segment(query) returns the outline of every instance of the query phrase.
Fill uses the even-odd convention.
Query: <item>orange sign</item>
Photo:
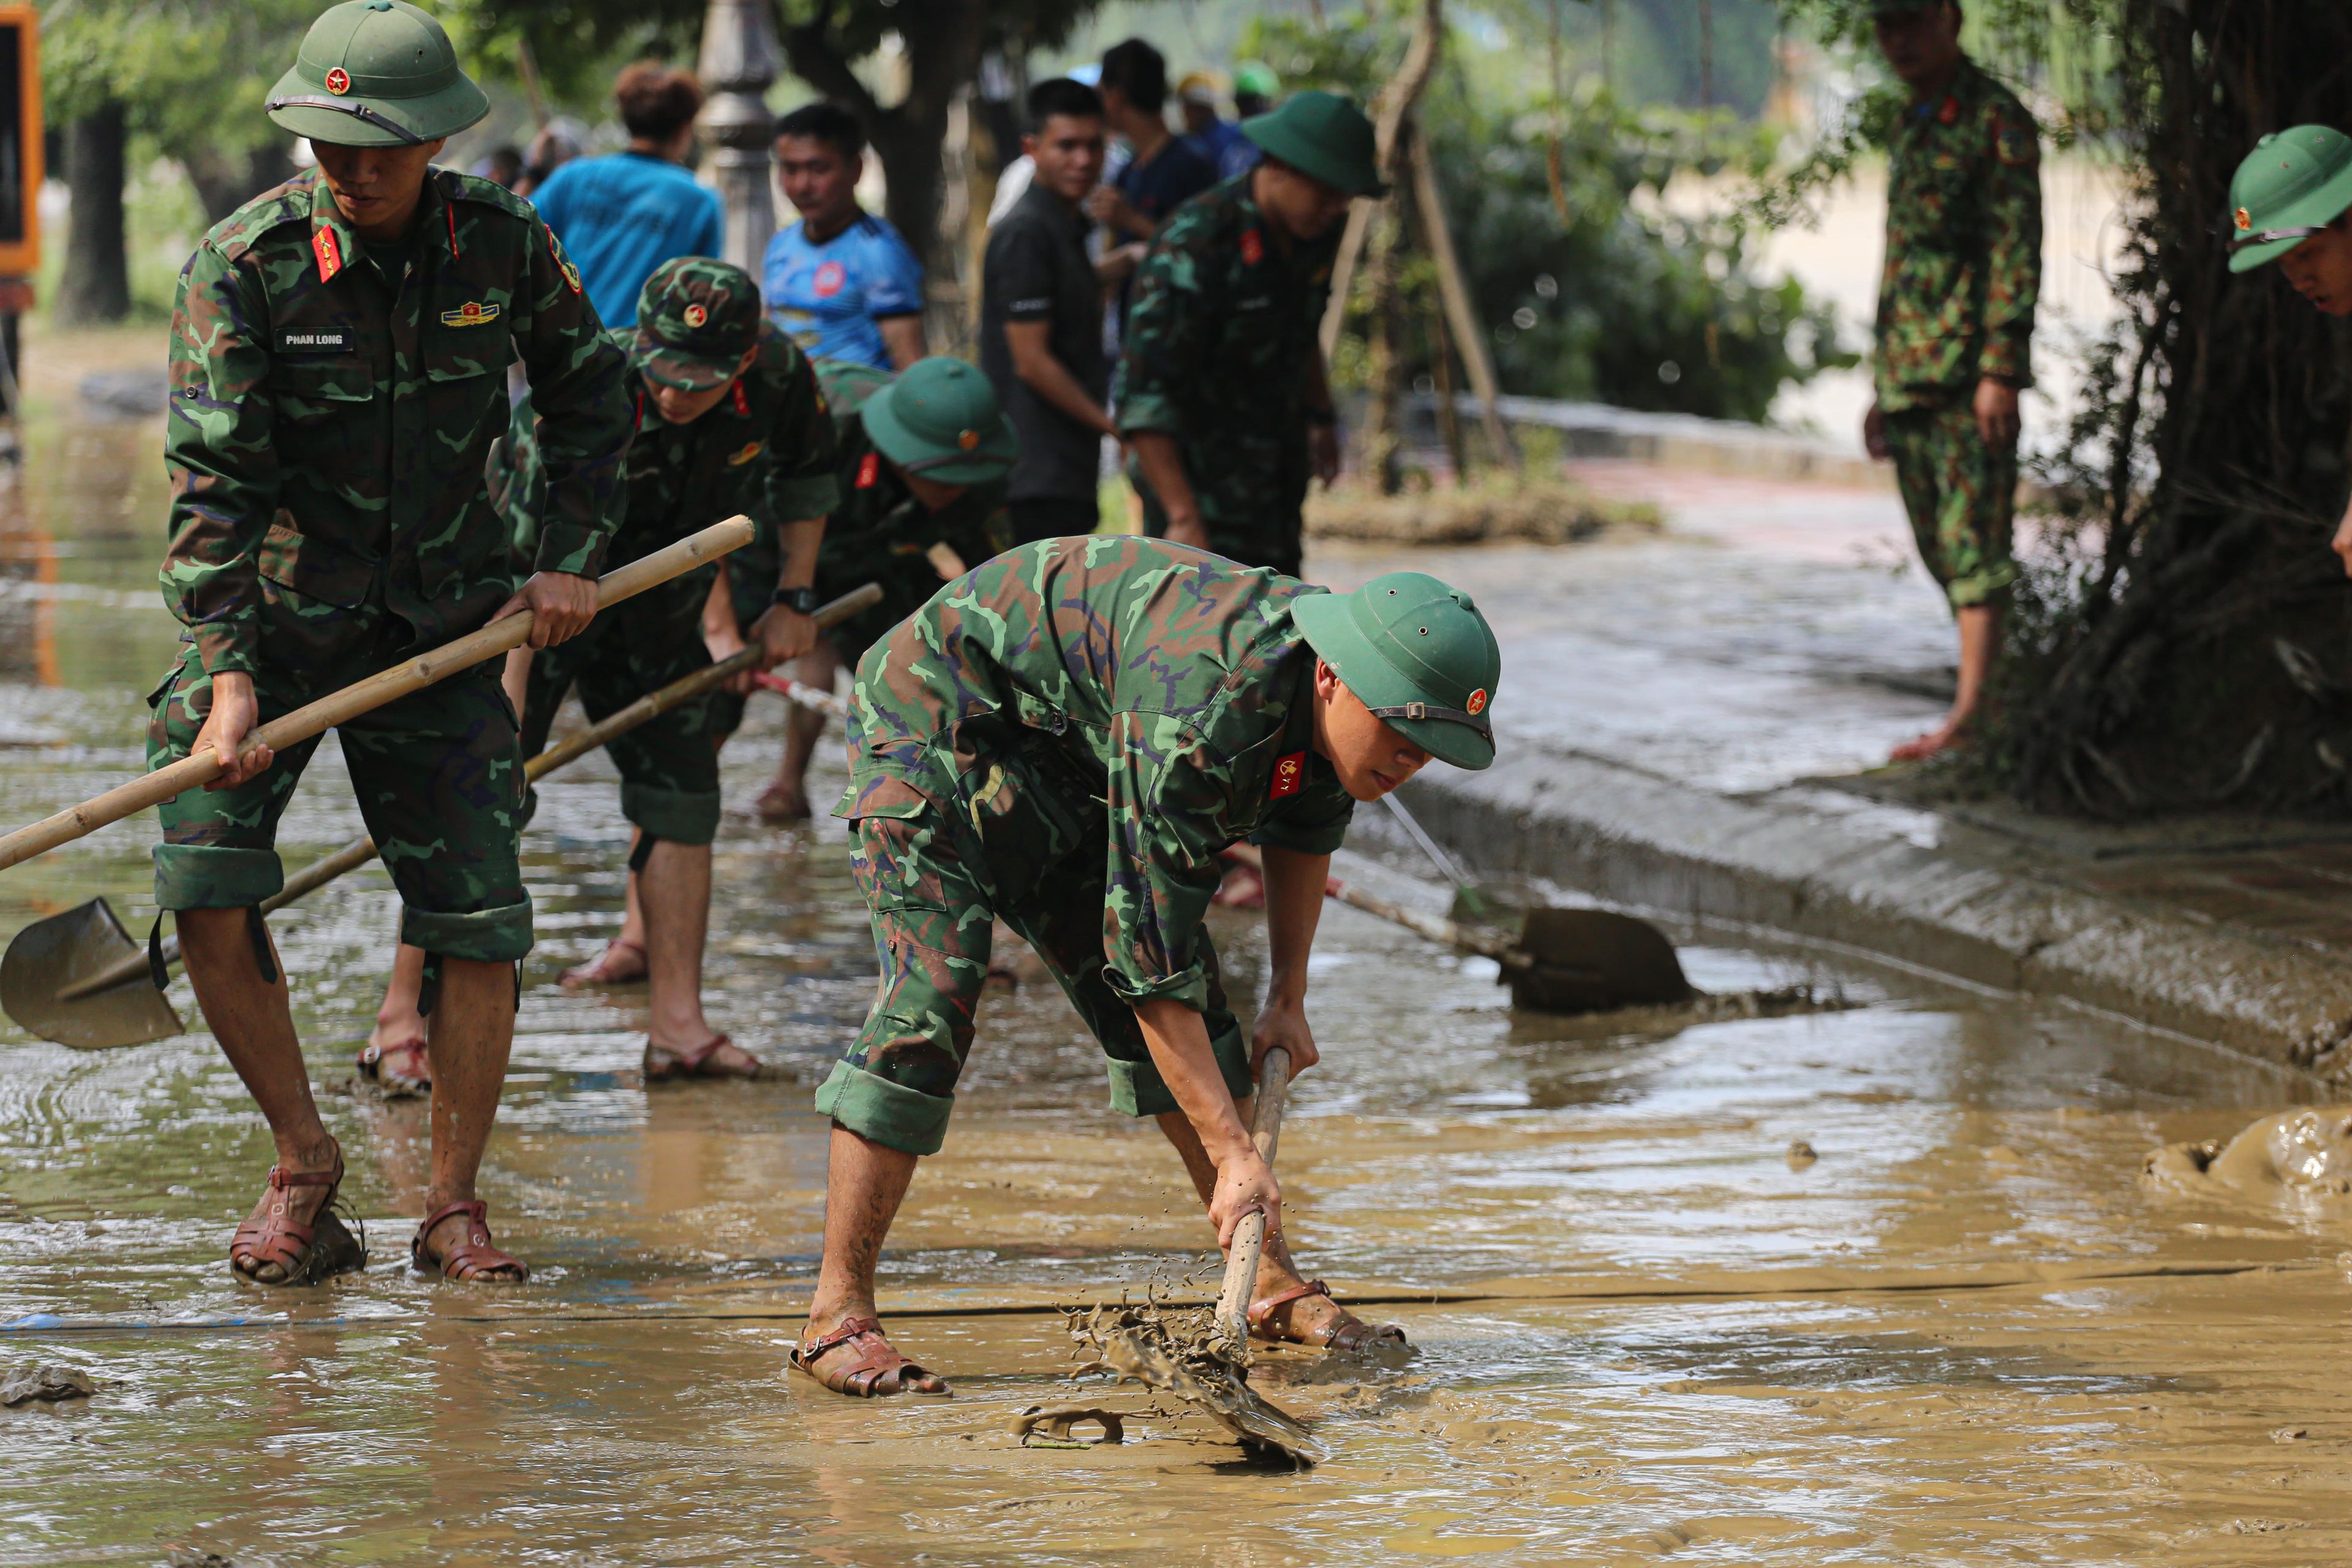
[[[42,100],[37,44],[37,7],[27,4],[0,5],[0,277],[29,278],[39,267],[40,252],[37,197],[45,176]]]

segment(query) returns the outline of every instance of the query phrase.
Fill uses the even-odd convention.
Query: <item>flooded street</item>
[[[826,1130],[809,1100],[872,994],[872,955],[838,824],[784,833],[731,816],[720,833],[709,977],[712,1022],[781,1070],[757,1084],[642,1085],[643,988],[567,994],[554,981],[618,929],[627,831],[601,755],[550,779],[524,848],[539,921],[503,1112],[483,1176],[499,1240],[534,1266],[528,1288],[442,1286],[405,1267],[425,1178],[425,1106],[352,1091],[352,1058],[373,1019],[397,914],[388,879],[372,866],[274,918],[310,1064],[373,1252],[367,1274],[298,1293],[236,1283],[225,1251],[271,1159],[263,1123],[205,1035],[94,1054],[0,1035],[0,1367],[70,1363],[94,1380],[93,1398],[0,1410],[0,1563],[155,1563],[176,1546],[242,1563],[1138,1562],[1244,1565],[1470,1557],[1496,1562],[2306,1563],[2352,1558],[2352,1197],[2144,1180],[2142,1162],[2167,1143],[2214,1140],[2316,1092],[2286,1072],[2104,1020],[1736,931],[1677,930],[1693,982],[1715,991],[1811,983],[1855,1004],[1843,1010],[1638,1031],[1511,1012],[1493,972],[1347,909],[1328,910],[1309,1008],[1326,1059],[1296,1086],[1279,1165],[1305,1270],[1407,1329],[1419,1354],[1388,1368],[1268,1353],[1256,1380],[1332,1447],[1331,1462],[1297,1475],[1253,1469],[1211,1423],[1134,1388],[1066,1381],[1071,1346],[1054,1307],[1162,1286],[1213,1294],[1213,1254],[1180,1167],[1155,1131],[1108,1113],[1097,1052],[1048,980],[991,994],[944,1153],[925,1163],[884,1260],[885,1311],[903,1349],[954,1381],[955,1398],[848,1402],[782,1372],[816,1267]],[[152,587],[164,506],[152,425],[37,425],[24,479],[0,500],[0,822],[26,823],[139,769],[144,708],[178,632]],[[152,920],[151,814],[0,878],[0,929],[105,894],[140,938]],[[360,833],[331,741],[286,819],[280,847],[293,869]],[[1122,1446],[1024,1449],[1007,1428],[1034,1406],[1102,1406],[1127,1415]],[[1443,902],[1369,813],[1345,872],[1393,897]],[[781,706],[758,707],[726,760],[730,804],[748,802],[781,748]],[[1669,539],[1606,565],[1616,599],[1709,559]],[[1265,967],[1255,921],[1227,912],[1216,928],[1237,991]],[[1712,762],[1738,773],[1749,736]]]

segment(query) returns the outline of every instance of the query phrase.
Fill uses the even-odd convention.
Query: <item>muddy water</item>
[[[1276,1357],[1258,1376],[1278,1403],[1315,1420],[1335,1458],[1303,1475],[1249,1470],[1220,1431],[1131,1387],[1075,1386],[1056,1303],[1182,1278],[1206,1259],[1174,1163],[1151,1132],[1106,1113],[1094,1050],[1047,986],[994,997],[947,1152],[926,1164],[884,1267],[901,1342],[957,1381],[953,1401],[844,1402],[781,1373],[815,1263],[824,1133],[807,1096],[863,1008],[872,972],[837,834],[725,827],[710,977],[719,1024],[784,1069],[774,1083],[646,1089],[635,1078],[643,993],[568,995],[552,978],[614,928],[625,832],[605,764],[593,759],[548,784],[528,864],[541,917],[504,1115],[484,1180],[501,1237],[540,1269],[528,1289],[437,1287],[401,1267],[424,1173],[423,1109],[328,1094],[377,1262],[365,1277],[300,1295],[235,1286],[222,1253],[269,1159],[260,1123],[203,1036],[94,1056],[0,1035],[0,1321],[63,1319],[0,1333],[0,1365],[61,1360],[97,1380],[92,1400],[0,1412],[0,1563],[152,1562],[174,1545],[257,1563],[1169,1562],[1239,1565],[1459,1556],[1540,1564],[1638,1561],[2304,1563],[2352,1554],[2352,1396],[2344,1383],[2352,1220],[2307,1194],[2143,1181],[2151,1150],[2212,1140],[2309,1097],[2282,1076],[2086,1018],[1702,932],[1683,932],[1701,985],[1838,984],[1857,1009],[1620,1034],[1509,1014],[1486,965],[1454,962],[1348,910],[1328,914],[1314,1013],[1328,1059],[1297,1085],[1281,1161],[1308,1267],[1405,1326],[1422,1351],[1412,1365],[1360,1372]],[[0,820],[26,821],[136,766],[142,691],[173,643],[150,586],[160,486],[148,427],[38,431],[31,482],[0,504]],[[373,868],[278,918],[316,1081],[335,1089],[371,1015],[394,908]],[[0,879],[0,930],[102,890],[144,931],[147,830],[132,822]],[[1085,1451],[1021,1447],[1007,1428],[1034,1405],[1121,1411],[1128,1442]],[[284,831],[291,864],[355,833],[329,747]],[[729,759],[730,797],[747,799],[777,748],[776,712],[764,710]],[[1222,928],[1240,984],[1264,962],[1246,921]],[[1349,871],[1405,893],[1396,870],[1365,861]]]

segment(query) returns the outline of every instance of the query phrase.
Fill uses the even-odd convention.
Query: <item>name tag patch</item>
[[[355,353],[357,349],[357,334],[347,329],[299,329],[279,328],[277,333],[276,352],[291,354],[337,354]]]

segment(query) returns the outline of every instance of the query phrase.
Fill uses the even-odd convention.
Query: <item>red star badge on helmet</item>
[[[685,324],[688,329],[701,329],[708,321],[708,311],[700,303],[689,303],[681,314]]]
[[[324,84],[330,92],[339,96],[350,93],[352,83],[348,72],[341,66],[330,69],[325,75]]]
[[[1465,711],[1475,717],[1482,712],[1489,700],[1488,692],[1484,689],[1479,689],[1472,693],[1465,704]]]
[[[2252,225],[2252,216],[2248,208],[2241,206],[2235,210],[2234,220],[2236,227],[2242,231],[2251,231]]]

